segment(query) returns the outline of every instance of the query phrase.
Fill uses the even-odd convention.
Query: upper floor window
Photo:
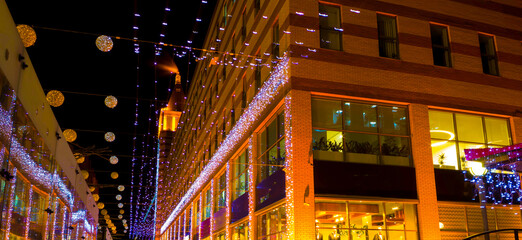
[[[237,240],[246,240],[250,239],[249,236],[249,225],[248,221],[246,222],[244,222],[236,226],[232,229],[232,239]]]
[[[246,34],[247,36],[246,29],[246,25],[247,21],[246,14],[246,9],[244,9],[241,16],[241,40],[244,42],[246,39]]]
[[[232,201],[236,199],[246,193],[247,193],[249,188],[248,183],[248,156],[247,151],[244,151],[234,162],[232,166],[233,171],[232,176]]]
[[[258,150],[259,151],[258,156],[260,156],[258,161],[259,165],[258,178],[258,183],[270,176],[276,172],[282,169],[285,162],[285,157],[284,124],[284,116],[282,112],[276,116],[264,130],[259,134],[258,143],[259,143]]]
[[[272,40],[272,58],[274,59],[278,59],[280,54],[279,51],[279,25],[277,21],[276,22],[273,26],[272,29],[273,34],[272,35],[273,39]]]
[[[261,0],[254,0],[254,6],[256,16],[259,11],[261,7]]]
[[[448,28],[445,26],[431,24],[430,27],[432,46],[434,65],[441,66],[451,67],[452,63],[451,62],[451,54],[449,41]]]
[[[258,216],[258,235],[257,239],[261,240],[272,239],[285,239],[286,225],[286,212],[284,204],[283,206],[274,209],[269,211],[262,215]]]
[[[319,4],[319,18],[320,40],[320,47],[335,50],[342,50],[342,24],[341,20],[340,7],[332,5],[323,4]]]
[[[430,110],[429,113],[430,129],[433,163],[435,167],[460,170],[469,168],[473,164],[482,164],[478,162],[469,162],[465,161],[464,149],[502,147],[511,145],[511,140],[508,119],[468,114],[447,112],[446,111]]]
[[[499,75],[498,68],[496,49],[495,43],[494,36],[487,35],[483,34],[479,34],[479,40],[481,55],[483,71],[484,73],[492,75]]]
[[[378,35],[379,47],[379,54],[381,57],[385,57],[399,59],[399,47],[397,27],[396,21],[396,17],[394,16],[385,15],[381,14],[377,14]]]
[[[215,212],[216,212],[226,207],[226,187],[227,185],[226,174],[224,171],[216,180],[215,184],[216,191],[215,208]]]
[[[342,161],[362,163],[411,166],[411,156],[408,115],[406,107],[396,106],[390,106],[334,100],[318,99],[313,98],[312,102],[313,140],[314,160]]]

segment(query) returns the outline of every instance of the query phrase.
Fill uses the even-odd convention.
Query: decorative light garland
[[[18,178],[16,174],[17,170],[16,168],[12,168],[14,169],[10,170],[11,173],[14,177],[10,182],[9,195],[9,202],[7,213],[7,223],[5,235],[7,237],[4,239],[11,239],[9,238],[11,226],[12,211],[13,209],[13,203],[15,192],[15,186],[17,179]],[[8,186],[9,186],[9,185],[5,184]]]
[[[281,62],[275,68],[270,77],[261,88],[256,96],[252,100],[244,114],[242,114],[237,123],[232,129],[207,165],[196,180],[191,186],[179,203],[171,213],[166,222],[162,225],[160,233],[162,234],[173,221],[174,219],[204,185],[210,180],[210,176],[217,171],[219,166],[225,161],[227,156],[234,150],[237,145],[246,135],[251,129],[259,118],[264,110],[281,91],[288,81],[288,69],[289,58],[286,53]]]
[[[292,116],[291,111],[292,99],[290,95],[287,95],[284,100],[285,107],[284,111],[285,117],[285,129],[284,127],[285,135],[285,169],[286,205],[285,209],[286,219],[286,230],[287,239],[295,239],[294,236],[295,229],[294,228],[294,200],[294,179],[293,172],[294,166],[293,157],[292,134]]]

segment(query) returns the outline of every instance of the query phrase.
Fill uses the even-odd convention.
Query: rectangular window
[[[246,150],[233,162],[233,168],[232,191],[232,201],[243,195],[247,193],[249,188],[248,183],[248,153]]]
[[[249,226],[248,222],[244,222],[239,224],[232,229],[232,239],[235,240],[249,240]]]
[[[321,201],[315,203],[317,239],[345,239],[344,236],[352,236],[352,239],[399,239],[418,240],[416,205],[412,204],[395,202],[375,202],[353,201]]]
[[[319,160],[377,164],[407,166],[411,166],[411,152],[407,108],[399,106],[387,106],[381,105],[314,98],[312,99],[313,147],[314,159]]]
[[[272,29],[273,34],[272,37],[273,37],[272,42],[272,58],[274,59],[278,59],[279,57],[279,25],[277,20]]]
[[[257,93],[261,87],[262,83],[261,74],[261,68],[260,63],[256,63],[258,64],[255,67],[254,77],[255,85],[255,92]]]
[[[256,16],[257,14],[260,10],[261,6],[261,0],[254,0],[254,4],[255,14]]]
[[[275,239],[284,239],[285,234],[286,230],[286,212],[284,204],[283,206],[275,208],[262,215],[258,216],[258,239],[262,240]]]
[[[432,43],[432,48],[434,65],[441,66],[451,67],[452,63],[451,62],[451,54],[449,40],[448,28],[445,26],[430,24],[431,39]]]
[[[212,205],[211,203],[212,197],[211,189],[209,189],[205,191],[204,202],[204,212],[202,221],[206,220],[206,219],[210,218],[211,215]]]
[[[397,30],[396,17],[387,15],[377,14],[378,35],[379,45],[379,56],[384,57],[390,58],[399,59],[399,48],[398,35]]]
[[[499,76],[498,67],[496,49],[494,37],[489,35],[479,34],[479,40],[481,55],[482,62],[483,72],[487,74]]]
[[[215,187],[216,191],[215,200],[215,208],[214,212],[216,212],[226,207],[226,191],[227,183],[226,178],[226,174],[224,171],[215,181]]]
[[[241,18],[241,24],[242,22],[241,29],[241,40],[244,42],[246,39],[246,34],[247,36],[246,31],[247,33],[246,29],[246,25],[247,21],[246,17],[245,13],[246,15],[246,10],[247,9],[243,10]]]
[[[320,22],[319,20],[320,36],[320,47],[323,48],[342,51],[342,29],[341,14],[340,7],[336,6],[323,4],[319,4],[319,14]]]
[[[258,149],[259,151],[258,156],[260,156],[258,160],[259,165],[258,176],[258,183],[267,178],[278,171],[282,170],[283,166],[285,163],[285,157],[286,155],[285,150],[284,117],[283,113],[279,113],[270,123],[259,135],[258,141],[259,145]]]
[[[507,119],[493,117],[433,110],[429,111],[430,130],[432,151],[433,163],[435,167],[439,168],[460,170],[467,169],[474,164],[482,164],[481,162],[469,161],[465,161],[464,149],[505,147],[512,144],[510,134],[510,127]]]

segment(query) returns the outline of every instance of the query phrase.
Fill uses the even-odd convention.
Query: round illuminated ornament
[[[115,164],[117,164],[119,160],[118,157],[114,156],[111,156],[109,159],[110,163],[114,165]]]
[[[107,216],[107,212],[108,213],[106,209],[102,209],[104,210],[101,210],[101,214],[105,216],[106,214]]]
[[[123,208],[123,203],[119,203],[118,206],[119,208]]]
[[[117,179],[119,176],[120,175],[116,172],[112,172],[111,174],[111,178],[113,179]]]
[[[125,187],[123,185],[119,185],[117,189],[121,192],[125,190]]]
[[[112,40],[109,36],[104,35],[100,35],[96,40],[96,45],[99,50],[103,52],[108,52],[112,49],[113,45],[113,41]]]
[[[113,142],[115,139],[115,134],[112,132],[108,132],[104,134],[106,135],[104,136],[106,141],[109,142]]]
[[[122,197],[119,193],[117,196],[116,194],[116,198],[119,202],[122,198]]]
[[[120,209],[119,213],[122,214],[124,214],[125,211],[122,209]]]
[[[80,164],[84,162],[85,161],[85,157],[80,153],[75,153],[73,154],[77,162],[78,163]]]
[[[60,91],[54,90],[52,90],[48,92],[46,96],[46,99],[50,105],[54,107],[58,107],[62,105],[64,101],[64,96]]]
[[[98,194],[93,194],[92,197],[93,195],[93,199],[97,202],[99,199],[100,198]]]
[[[105,207],[104,203],[101,203],[101,202],[97,204],[97,206],[99,209],[103,209]]]
[[[69,142],[73,142],[75,141],[77,137],[77,133],[73,130],[71,129],[67,129],[63,131],[63,135],[66,141]]]
[[[37,38],[36,34],[33,28],[29,26],[24,24],[21,24],[16,27],[23,44],[26,48],[31,46],[34,45],[35,42]]]
[[[104,218],[108,224],[109,222],[110,224],[110,217],[107,213],[105,216],[104,214]]]
[[[126,224],[127,220],[125,219],[123,219],[122,222],[124,224]]]
[[[81,170],[81,173],[85,180],[86,179],[89,177],[89,172],[85,170]]]
[[[122,214],[118,215],[118,219],[122,219],[124,217],[121,215]]]
[[[90,192],[94,192],[95,191],[95,187],[93,186],[89,186],[89,190]]]
[[[115,97],[111,95],[112,96],[107,96],[104,101],[106,106],[112,109],[113,108],[115,108],[118,102],[116,97]]]
[[[127,233],[127,230],[124,230],[124,233]]]

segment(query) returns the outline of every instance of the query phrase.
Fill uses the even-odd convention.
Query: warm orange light
[[[158,129],[160,131],[175,131],[180,117],[181,116],[181,112],[168,110],[168,107],[161,109],[160,118],[160,125]],[[159,131],[158,134],[159,136]]]

